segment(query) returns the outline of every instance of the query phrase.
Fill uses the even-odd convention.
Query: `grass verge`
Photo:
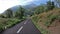
[[[60,22],[60,9],[56,9],[46,12],[44,12],[38,15],[34,15],[31,17],[32,21],[38,29],[39,29],[42,34],[50,34],[51,33],[49,29],[49,28],[51,25],[55,20],[59,20]]]
[[[0,18],[0,32],[4,30],[13,26],[18,23],[19,23],[23,20],[25,19],[21,19],[11,18]]]
[[[39,19],[38,18],[36,15],[35,17],[31,18],[31,19],[33,23],[38,29],[42,34],[48,34],[49,32],[49,31],[43,28],[39,25],[37,24],[39,23],[37,23]]]

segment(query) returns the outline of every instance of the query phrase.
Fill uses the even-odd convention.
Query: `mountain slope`
[[[16,11],[20,6],[21,5],[16,5],[18,6],[11,7],[11,10]]]
[[[60,9],[55,9],[53,10],[39,14],[39,15],[32,16],[32,20],[33,22],[36,26],[41,32],[41,33],[46,34],[60,34],[60,28],[59,30],[60,26]]]
[[[34,4],[27,4],[29,5],[21,6],[26,9],[30,9],[36,7],[38,5]],[[20,5],[18,5],[10,8],[14,11],[16,11],[20,6]]]

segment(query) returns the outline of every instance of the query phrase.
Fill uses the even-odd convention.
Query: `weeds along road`
[[[41,34],[39,30],[34,26],[31,20],[32,19],[27,19],[22,22],[14,26],[13,27],[6,30],[1,33],[0,34]]]

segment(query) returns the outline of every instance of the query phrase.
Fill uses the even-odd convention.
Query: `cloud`
[[[19,5],[24,5],[28,4],[32,2],[37,2],[37,1],[41,2],[41,0],[0,0],[0,13],[4,12],[5,10],[14,6]]]
[[[28,4],[37,0],[24,0],[20,1],[22,6],[22,3],[24,5]]]
[[[0,0],[0,13],[4,12],[5,10],[16,5],[19,5],[19,1],[15,0],[15,1],[10,0],[12,1],[8,0]]]
[[[25,5],[29,3],[29,2],[33,2],[35,0],[0,0],[0,13],[4,12],[5,10],[12,7],[16,5]]]

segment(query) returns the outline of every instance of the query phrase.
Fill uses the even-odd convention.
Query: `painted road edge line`
[[[21,28],[16,32],[19,33],[23,28],[23,26],[21,26]]]

